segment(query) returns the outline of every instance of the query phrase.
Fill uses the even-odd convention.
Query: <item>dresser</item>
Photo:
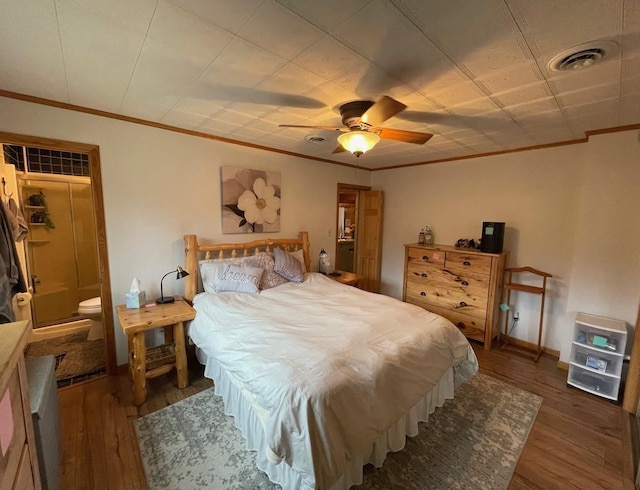
[[[0,490],[21,490],[42,489],[38,465],[35,437],[29,399],[29,390],[27,385],[25,363],[23,354],[31,328],[29,321],[0,324],[0,390]]]
[[[497,254],[485,253],[471,249],[459,249],[451,246],[435,245],[405,244],[403,300],[440,315],[452,321],[468,338],[481,342],[487,350],[491,348],[492,339],[500,334],[499,307],[502,290],[507,252]]]

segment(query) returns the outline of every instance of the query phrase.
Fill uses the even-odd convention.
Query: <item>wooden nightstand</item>
[[[338,276],[334,276],[329,274],[326,276],[343,284],[350,285],[357,287],[359,287],[360,282],[365,278],[360,275],[354,273],[338,270],[334,271],[341,274]]]
[[[185,388],[189,383],[185,341],[184,322],[191,320],[195,317],[195,310],[180,297],[176,295],[174,303],[156,304],[138,309],[130,309],[123,305],[118,305],[116,309],[118,318],[123,331],[127,335],[129,350],[129,372],[133,382],[133,394],[134,404],[141,405],[146,399],[146,379],[154,378],[170,371],[175,368],[177,372],[178,388]],[[147,348],[145,342],[145,332],[157,328],[164,328],[165,344],[151,348]]]

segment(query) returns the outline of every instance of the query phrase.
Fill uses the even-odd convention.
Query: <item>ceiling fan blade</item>
[[[338,145],[332,152],[333,154],[337,153],[344,152],[346,151],[342,145]]]
[[[306,128],[321,129],[326,130],[343,131],[347,130],[347,128],[331,126],[314,126],[300,125],[296,125],[280,124],[279,127],[301,128]]]
[[[395,140],[408,143],[419,144],[424,144],[434,135],[427,133],[423,133],[396,129],[382,128],[374,128],[372,131],[378,134],[380,138],[384,139]]]
[[[406,109],[407,106],[398,101],[387,96],[384,96],[372,105],[361,117],[361,121],[371,126],[377,126],[383,122]]]

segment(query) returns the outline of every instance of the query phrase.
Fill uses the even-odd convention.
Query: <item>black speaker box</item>
[[[503,249],[505,222],[483,222],[483,227],[481,241],[481,251],[487,253],[501,253]]]

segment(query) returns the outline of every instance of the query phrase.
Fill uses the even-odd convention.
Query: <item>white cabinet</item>
[[[583,313],[578,313],[575,321],[568,377],[568,384],[601,397],[617,401],[619,392],[627,336],[626,323],[622,321]]]

